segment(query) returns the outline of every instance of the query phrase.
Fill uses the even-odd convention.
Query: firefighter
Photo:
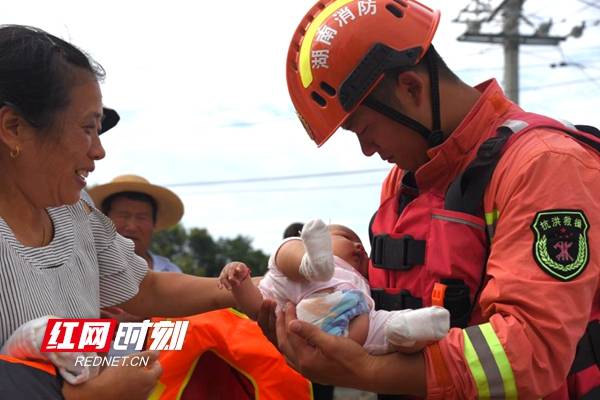
[[[365,156],[378,155],[393,166],[383,185],[380,206],[371,223],[370,285],[380,308],[391,309],[444,305],[452,314],[449,336],[411,356],[396,354],[373,357],[348,339],[328,336],[309,324],[296,320],[293,305],[277,318],[277,340],[290,363],[313,381],[390,394],[400,394],[449,399],[480,398],[596,398],[600,395],[598,359],[600,307],[599,280],[600,212],[600,164],[598,132],[588,127],[579,127],[527,112],[509,100],[493,78],[472,88],[462,81],[448,68],[432,44],[441,14],[414,0],[323,0],[312,6],[293,35],[286,64],[289,93],[309,137],[320,146],[341,127],[355,133]],[[273,305],[265,301],[261,317],[268,334],[273,334]]]

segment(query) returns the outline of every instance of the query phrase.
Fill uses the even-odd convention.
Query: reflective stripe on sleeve
[[[496,225],[499,218],[499,213],[497,209],[494,209],[493,211],[485,213],[485,219],[488,232],[488,235],[491,241],[493,239],[495,232]]]
[[[478,398],[483,399],[517,399],[517,393],[516,386],[512,369],[503,348],[490,323],[469,327],[464,330],[464,346],[465,358],[475,381],[478,392]]]

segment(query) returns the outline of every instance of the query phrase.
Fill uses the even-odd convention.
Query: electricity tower
[[[585,22],[580,26],[575,26],[567,36],[551,36],[550,31],[553,24],[552,20],[536,25],[523,15],[523,4],[526,0],[502,0],[500,4],[494,8],[491,4],[491,0],[472,0],[460,13],[453,22],[466,23],[467,29],[458,39],[459,41],[494,44],[501,44],[504,49],[504,85],[507,96],[517,104],[519,100],[519,45],[552,46],[557,46],[569,37],[580,37],[585,27]],[[498,16],[502,16],[502,31],[498,33],[481,33],[482,24],[493,22]],[[534,28],[534,33],[525,35],[520,33],[519,28],[521,21]]]

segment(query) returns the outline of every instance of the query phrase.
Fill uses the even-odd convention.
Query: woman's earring
[[[20,147],[17,145],[15,148],[10,151],[10,156],[12,159],[16,159],[20,155],[21,151]]]

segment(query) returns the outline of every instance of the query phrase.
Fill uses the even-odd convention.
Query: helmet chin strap
[[[433,125],[431,130],[414,119],[407,116],[387,105],[369,96],[364,100],[363,104],[377,112],[419,133],[427,142],[429,148],[434,147],[442,143],[444,139],[444,135],[441,129],[441,117],[439,87],[439,80],[437,64],[432,52],[428,52],[426,56],[430,81],[430,90],[432,109],[432,119]]]

